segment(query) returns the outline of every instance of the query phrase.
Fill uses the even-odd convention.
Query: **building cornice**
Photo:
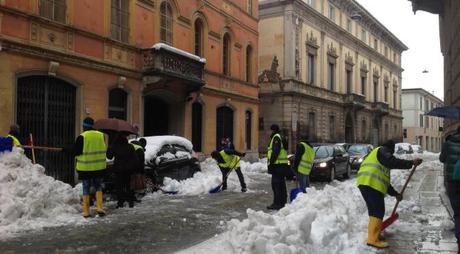
[[[0,37],[2,47],[2,51],[23,55],[39,58],[46,60],[60,61],[61,62],[86,68],[98,70],[111,73],[116,73],[124,76],[133,78],[141,80],[141,72],[139,71],[110,64],[104,61],[102,61],[88,57],[78,55],[74,53],[66,52],[62,52],[41,47],[29,45],[2,37]]]
[[[239,93],[235,93],[227,91],[220,90],[216,88],[208,86],[205,86],[201,88],[201,90],[204,94],[215,95],[223,97],[233,98],[237,98],[242,101],[259,104],[260,102],[259,98],[256,98],[242,95]]]

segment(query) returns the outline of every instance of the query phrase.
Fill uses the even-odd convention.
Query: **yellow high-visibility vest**
[[[20,142],[15,136],[8,134],[7,137],[12,139],[13,141],[13,145],[16,146],[20,146],[21,144]]]
[[[267,156],[268,158],[268,162],[270,162],[270,159],[273,152],[272,148],[273,142],[275,137],[278,137],[280,140],[281,145],[279,154],[274,164],[288,164],[287,151],[284,147],[281,136],[278,132],[277,134],[274,135],[271,140],[268,148],[268,152]]]
[[[381,147],[377,147],[370,152],[364,160],[361,165],[357,175],[357,185],[363,185],[368,186],[380,192],[385,195],[387,194],[387,191],[390,184],[390,170],[379,162],[377,157],[378,151]]]
[[[224,150],[222,150],[218,153],[220,154],[224,161],[224,163],[218,163],[219,167],[223,168],[227,168],[232,169],[240,167],[240,157],[236,155],[231,155],[227,154]]]
[[[312,147],[308,145],[304,142],[299,142],[303,145],[304,149],[304,153],[302,155],[300,163],[298,167],[298,172],[305,175],[309,175],[310,174],[314,158],[315,158],[315,153]]]
[[[134,148],[136,150],[142,149],[143,151],[143,147],[139,145],[131,143],[131,144]]]
[[[107,149],[104,140],[104,133],[94,130],[90,130],[82,133],[81,135],[84,139],[83,152],[82,154],[76,157],[76,169],[79,171],[95,171],[102,170],[106,168],[106,153]]]

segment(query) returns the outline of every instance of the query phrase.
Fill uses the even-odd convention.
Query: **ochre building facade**
[[[257,155],[258,133],[257,124],[258,116],[257,57],[258,51],[257,2],[243,0],[10,0],[0,0],[0,102],[1,112],[0,133],[5,136],[11,123],[19,123],[25,140],[32,132],[37,144],[53,146],[69,146],[81,131],[81,121],[87,116],[97,119],[113,117],[123,119],[139,127],[140,135],[160,135],[169,134],[183,136],[191,140],[196,151],[208,154],[214,149],[221,137],[230,137],[237,149]],[[51,168],[72,159],[61,158],[57,155],[41,155],[42,163]]]
[[[290,141],[290,149],[293,149],[300,136],[305,135],[313,142],[358,142],[378,144],[390,138],[402,141],[401,88],[401,53],[408,48],[359,4],[352,0],[293,0],[289,1],[271,0],[259,1],[259,66],[262,71],[259,76],[261,106],[260,131],[261,143],[268,139],[270,124],[278,123]]]

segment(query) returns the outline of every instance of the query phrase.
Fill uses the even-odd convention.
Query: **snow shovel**
[[[212,194],[214,193],[217,193],[221,191],[221,188],[223,184],[223,180],[219,185],[214,188],[213,188],[208,192]],[[231,169],[228,172],[225,176],[225,180],[229,175],[230,173],[238,163],[240,161],[240,157],[238,157],[238,159]]]
[[[395,222],[399,217],[399,215],[396,211],[400,201],[398,200],[396,203],[394,208],[390,216],[385,220],[383,222],[381,226],[381,231],[383,231],[389,226]],[[417,167],[418,166],[414,165],[411,171],[409,176],[404,185],[400,194],[402,195],[404,192],[409,182]]]

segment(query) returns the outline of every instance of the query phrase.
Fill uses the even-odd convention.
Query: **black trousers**
[[[222,189],[227,189],[227,179],[231,169],[225,168],[220,168],[222,175],[222,180],[223,184],[222,185]],[[245,188],[246,188],[246,186],[243,174],[242,173],[240,167],[239,167],[235,169],[236,172],[242,189]]]
[[[447,187],[446,185],[447,194],[449,198],[454,213],[455,233],[456,238],[459,239],[460,237],[460,181],[447,181]]]
[[[366,203],[368,209],[368,213],[370,217],[371,216],[381,219],[383,219],[385,212],[385,210],[384,195],[380,192],[368,186],[364,185],[359,185],[358,187]]]
[[[128,201],[130,206],[132,206],[134,201],[134,193],[131,189],[130,186],[131,174],[127,173],[117,173],[116,176],[116,191],[117,195],[118,203],[119,206],[123,206],[123,203],[127,201],[127,203]]]
[[[271,185],[274,194],[273,205],[280,207],[284,207],[287,202],[287,196],[286,179],[284,174],[272,174]]]

